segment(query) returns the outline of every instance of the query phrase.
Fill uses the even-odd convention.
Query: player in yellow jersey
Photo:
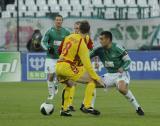
[[[75,92],[75,86],[72,86],[71,92],[70,93],[70,97],[68,110],[73,111],[75,111],[75,109],[73,105],[73,99]],[[84,39],[85,43],[86,43],[89,50],[92,50],[93,48],[93,42],[90,37],[91,36],[87,35],[86,36]],[[74,23],[74,33],[78,34],[80,31],[79,29],[81,21],[78,21]],[[92,108],[93,106],[95,104],[92,104]],[[81,64],[82,66],[82,63],[78,63]]]
[[[66,85],[63,91],[62,104],[61,116],[72,116],[70,112],[68,110],[70,96],[70,92],[72,88],[76,82],[85,83],[87,84],[86,91],[85,89],[84,103],[84,107],[82,111],[85,113],[89,113],[94,115],[98,115],[101,113],[100,112],[91,107],[91,102],[93,97],[92,95],[94,91],[96,84],[98,84],[104,86],[104,83],[94,70],[91,64],[90,58],[89,55],[89,51],[85,42],[84,39],[89,32],[90,30],[90,26],[88,22],[86,21],[82,21],[80,24],[80,33],[78,34],[72,34],[66,37],[63,43],[62,50],[62,52],[57,62],[56,67],[56,74],[59,82],[64,84]],[[79,66],[78,62],[82,62],[83,65]]]
[[[86,43],[89,50],[92,50],[93,48],[93,42],[90,37],[91,36],[87,35],[86,36],[84,39],[85,43]],[[74,26],[74,30],[75,32],[74,33],[78,34],[80,31],[80,27],[79,29],[81,21],[76,21],[78,22],[75,22]]]

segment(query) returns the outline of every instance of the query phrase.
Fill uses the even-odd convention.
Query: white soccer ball
[[[44,102],[44,103],[41,104],[40,109],[41,113],[44,115],[50,115],[54,112],[54,108],[53,104]]]

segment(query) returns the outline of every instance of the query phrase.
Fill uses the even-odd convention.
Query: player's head
[[[80,23],[82,22],[78,21],[76,23],[75,21],[74,27],[74,31],[75,33],[79,33],[80,29]]]
[[[100,37],[99,37],[101,45],[104,47],[108,47],[108,46],[112,41],[112,33],[108,31],[103,31],[102,33],[101,31]]]
[[[56,15],[54,21],[56,27],[58,28],[62,26],[63,21],[63,17],[60,15]]]
[[[89,34],[90,30],[90,26],[89,22],[84,20],[85,21],[81,21],[80,24],[80,25],[79,29],[81,34]]]

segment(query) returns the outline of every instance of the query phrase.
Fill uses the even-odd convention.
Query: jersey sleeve
[[[49,45],[48,43],[49,39],[49,29],[45,34],[43,38],[42,37],[41,45],[43,48],[43,49],[47,50]]]
[[[125,48],[120,45],[116,44],[116,49],[118,52],[118,54],[119,52],[122,56],[125,51],[126,51]]]
[[[126,71],[129,69],[131,62],[131,60],[126,49],[123,47],[117,44],[116,46],[118,51],[119,52],[121,56],[123,61],[123,65],[120,67],[124,68],[122,69]]]
[[[101,79],[100,78],[94,70],[92,66],[91,61],[89,55],[89,51],[83,39],[82,40],[80,44],[79,49],[79,50],[78,54],[87,72],[88,72],[92,79],[97,80]]]
[[[128,53],[124,47],[117,45],[118,51],[121,55],[123,61],[124,61],[122,66],[123,70],[127,71],[129,69],[131,62],[131,60],[128,54]]]
[[[122,56],[122,59],[124,62],[122,66],[123,70],[127,71],[129,69],[131,62],[131,60],[127,52],[128,51],[125,51]]]

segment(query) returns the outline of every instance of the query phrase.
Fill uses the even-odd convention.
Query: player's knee
[[[65,84],[69,87],[71,87],[75,85],[75,82],[71,80],[67,80],[66,82],[65,80]]]
[[[118,89],[121,94],[126,95],[128,90],[124,89]]]
[[[120,81],[118,84],[118,88],[117,86],[119,92],[125,95],[128,91],[128,88],[124,81]]]

